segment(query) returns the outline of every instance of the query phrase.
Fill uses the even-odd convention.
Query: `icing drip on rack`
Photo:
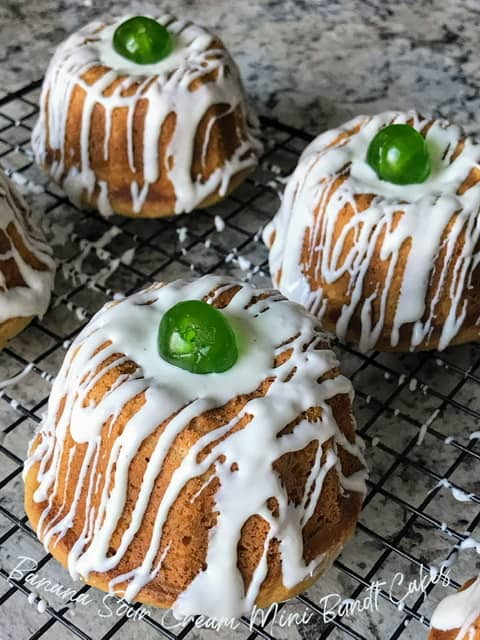
[[[344,340],[353,319],[360,325],[360,348],[365,351],[373,349],[384,331],[389,331],[391,347],[399,345],[401,329],[407,325],[412,327],[410,349],[428,343],[434,329],[439,305],[446,297],[448,304],[444,324],[440,329],[439,348],[443,349],[456,337],[466,319],[473,273],[480,263],[480,182],[477,175],[480,161],[480,145],[465,137],[460,128],[443,120],[425,120],[414,111],[405,113],[387,112],[374,116],[360,116],[341,127],[318,136],[305,150],[287,185],[280,209],[263,235],[270,248],[270,269],[275,283],[284,294],[307,307],[322,320],[329,310],[328,288],[344,278],[344,300],[336,322],[336,335]],[[397,185],[380,180],[365,159],[368,145],[378,131],[387,124],[411,122],[417,130],[424,131],[432,162],[431,176],[423,184]],[[384,263],[385,279],[370,296],[363,295],[373,264],[379,260]],[[391,290],[401,277],[391,329],[385,323]],[[398,275],[400,267],[399,256],[406,243],[411,243],[402,275]],[[359,198],[365,198],[360,208]]]
[[[255,166],[262,147],[256,137],[258,123],[254,114],[249,111],[237,67],[228,53],[208,31],[165,14],[157,21],[169,29],[175,40],[175,48],[171,55],[156,64],[140,65],[128,60],[116,53],[112,45],[113,32],[126,18],[107,25],[99,22],[91,23],[72,35],[58,47],[48,69],[42,91],[39,117],[32,136],[32,144],[37,162],[44,166],[50,149],[56,156],[49,170],[55,180],[60,183],[74,203],[81,204],[85,192],[91,198],[96,194],[96,206],[104,216],[112,213],[108,182],[99,178],[91,165],[92,112],[99,105],[104,109],[104,135],[103,156],[106,163],[111,159],[110,139],[115,110],[128,109],[126,141],[129,165],[136,178],[129,184],[134,213],[140,213],[148,197],[150,188],[159,178],[161,172],[165,171],[174,189],[176,198],[175,213],[189,212],[218,189],[223,196],[233,176],[243,170]],[[244,137],[230,158],[204,181],[191,175],[196,132],[201,120],[211,106],[220,104],[229,106],[220,118],[240,107],[246,124]],[[73,167],[66,169],[66,139],[70,105],[75,88],[80,88],[85,92],[79,136],[80,157]],[[136,167],[133,123],[140,101],[148,103],[143,123],[143,153],[140,167]],[[176,114],[176,125],[165,156],[164,166],[160,166],[159,141],[163,125],[169,114]],[[99,72],[94,83],[88,83],[83,76],[92,69]],[[203,163],[210,136],[207,132],[202,157]],[[196,80],[205,80],[193,91],[189,88]],[[212,116],[208,126],[209,133],[216,119]]]
[[[115,569],[140,529],[156,479],[177,436],[197,417],[259,387],[263,381],[273,380],[264,396],[251,398],[232,420],[205,433],[191,446],[174,472],[160,502],[148,544],[139,565],[110,581],[110,589],[126,581],[125,598],[133,600],[144,586],[154,580],[168,554],[169,540],[162,542],[163,551],[159,559],[162,534],[170,509],[188,482],[215,467],[208,483],[218,479],[214,510],[219,514],[211,531],[204,566],[172,607],[176,616],[199,614],[229,618],[251,611],[268,570],[267,553],[271,539],[279,540],[284,585],[288,588],[315,574],[324,554],[308,563],[304,561],[302,531],[315,510],[327,472],[335,471],[343,492],[364,493],[366,474],[360,439],[350,442],[337,425],[328,401],[340,394],[353,395],[351,383],[343,375],[321,378],[339,366],[333,351],[323,348],[325,336],[318,332],[317,320],[273,291],[260,291],[223,277],[206,276],[197,280],[181,280],[164,286],[158,285],[103,308],[74,341],[52,389],[47,415],[33,443],[25,468],[26,477],[33,465],[39,464],[34,502],[46,503],[36,531],[46,547],[59,542],[74,527],[80,493],[87,490],[83,530],[69,551],[68,566],[73,578]],[[212,301],[230,289],[234,294],[223,311],[243,345],[236,365],[222,374],[197,375],[168,364],[157,353],[157,331],[163,313],[180,300],[205,299]],[[109,552],[109,544],[125,506],[130,461],[136,456],[143,441],[168,419],[148,462],[139,493],[132,509],[131,520],[117,549]],[[279,476],[271,465],[287,452],[300,451],[313,442],[319,446],[299,505],[290,502]],[[256,513],[270,525],[263,553],[246,592],[237,564],[237,548],[243,525]],[[145,404],[131,417],[112,446],[105,479],[95,483],[102,432],[131,400],[144,393]],[[136,364],[134,373],[122,375],[96,404],[85,400],[92,388],[107,372],[124,361]],[[65,484],[76,487],[75,496],[67,510],[57,494],[60,465],[67,466]],[[358,460],[360,470],[346,477],[342,471],[338,446]],[[78,476],[71,476],[71,461],[78,446],[88,445]],[[312,422],[300,415],[310,407],[321,407],[321,417]],[[278,503],[278,513],[274,516],[266,503],[273,495]],[[275,358],[288,349],[291,356],[275,367]],[[93,493],[101,492],[98,508],[92,506]],[[295,428],[281,435],[286,426],[300,417]],[[234,429],[245,416],[252,417],[241,429]],[[63,450],[69,436],[75,442],[69,451]],[[326,441],[334,444],[324,449]]]
[[[475,622],[480,618],[480,576],[468,587],[454,594],[448,596],[441,601],[435,610],[431,620],[431,628],[443,631],[458,630],[458,634],[451,640],[475,640],[476,636],[474,626]]]
[[[48,247],[38,232],[33,230],[30,224],[29,210],[24,200],[11,183],[0,170],[0,324],[10,319],[44,315],[47,310],[53,286],[55,265]]]

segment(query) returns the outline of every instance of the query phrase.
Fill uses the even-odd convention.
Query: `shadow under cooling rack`
[[[37,110],[40,80],[0,100],[0,163],[26,193],[36,218],[54,247],[59,266],[52,308],[43,320],[35,322],[0,354],[0,380],[25,372],[22,381],[5,389],[0,398],[0,633],[2,640],[81,638],[85,640],[127,639],[140,637],[200,640],[213,637],[213,631],[195,627],[195,620],[180,627],[163,611],[153,609],[140,621],[112,608],[112,616],[102,605],[103,594],[74,582],[39,544],[26,519],[23,508],[22,465],[28,442],[46,407],[50,387],[70,341],[102,304],[118,293],[127,294],[155,280],[216,272],[270,286],[266,252],[259,233],[278,207],[281,179],[293,169],[300,153],[311,138],[303,132],[264,118],[265,157],[259,169],[238,191],[214,208],[169,220],[135,220],[115,216],[107,220],[92,212],[78,211],[32,162],[29,141]],[[438,601],[478,571],[480,508],[480,451],[474,434],[480,419],[480,348],[476,345],[453,348],[441,354],[362,354],[335,343],[344,373],[352,378],[356,388],[355,409],[359,430],[366,442],[371,473],[369,490],[356,534],[329,572],[311,590],[264,618],[241,619],[236,629],[225,628],[216,633],[222,638],[341,639],[421,640],[427,637],[430,614]],[[35,559],[37,576],[76,589],[77,603],[66,602],[12,572],[20,555]],[[435,571],[449,558],[451,587],[426,580],[406,597],[407,585],[417,584],[422,576],[435,577]],[[366,610],[349,615],[335,615],[335,604],[340,597],[364,603]]]

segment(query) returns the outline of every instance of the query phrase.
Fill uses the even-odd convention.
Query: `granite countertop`
[[[229,0],[183,0],[161,3],[151,1],[41,0],[3,0],[0,4],[0,61],[2,72],[0,96],[41,77],[54,47],[69,33],[94,18],[127,12],[153,14],[161,9],[189,16],[220,34],[238,61],[248,90],[259,111],[315,133],[364,112],[372,113],[389,108],[417,108],[426,113],[439,113],[476,130],[475,114],[480,110],[480,66],[477,61],[480,4],[475,0],[431,0],[424,2],[408,0],[244,0],[233,3]]]

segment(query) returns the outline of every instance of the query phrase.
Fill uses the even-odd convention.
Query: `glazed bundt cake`
[[[480,578],[469,580],[456,594],[445,597],[437,607],[431,619],[431,629],[428,640],[480,640]]]
[[[479,340],[480,300],[476,293],[480,285],[480,146],[458,127],[444,120],[426,119],[413,111],[405,113],[389,112],[374,116],[361,116],[336,129],[320,135],[307,147],[287,185],[279,212],[265,231],[264,239],[270,248],[270,267],[273,281],[283,294],[301,304],[318,316],[324,329],[336,334],[341,340],[356,344],[364,351],[373,349],[402,351],[444,348],[451,344]]]
[[[161,607],[172,607],[176,617],[197,614],[230,618],[293,596],[308,587],[332,562],[354,530],[364,494],[366,470],[351,411],[352,385],[338,370],[338,363],[314,317],[273,290],[259,290],[224,277],[209,276],[150,287],[121,301],[106,305],[91,321],[73,343],[53,387],[45,419],[31,444],[24,474],[26,512],[41,541],[72,574],[99,588],[124,594],[126,598]]]
[[[105,216],[114,212],[128,216],[157,217],[173,215],[214,204],[238,186],[256,165],[261,146],[257,139],[257,121],[247,105],[237,67],[220,40],[202,28],[171,16],[164,16],[156,20],[142,16],[103,23],[93,22],[72,35],[59,46],[50,64],[42,89],[39,118],[33,133],[32,144],[37,162],[60,184],[74,203],[80,206],[95,207]]]
[[[47,310],[53,286],[55,267],[50,251],[38,230],[34,230],[31,223],[29,210],[24,200],[7,177],[0,170],[0,350],[4,348],[7,342],[25,328],[35,316],[42,316]]]

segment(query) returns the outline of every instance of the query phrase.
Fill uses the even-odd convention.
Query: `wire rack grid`
[[[371,471],[369,490],[355,536],[331,569],[311,590],[263,617],[242,618],[236,628],[206,629],[192,619],[179,626],[162,611],[151,609],[139,620],[137,608],[104,607],[101,593],[74,582],[40,545],[23,512],[22,464],[28,442],[46,407],[50,387],[69,343],[99,307],[118,293],[127,294],[155,280],[216,271],[249,280],[258,285],[269,285],[267,254],[259,233],[278,207],[279,174],[289,174],[310,137],[306,133],[263,118],[266,154],[259,169],[238,191],[214,208],[174,219],[148,221],[114,217],[107,220],[94,213],[76,210],[57,186],[49,182],[33,163],[29,144],[41,80],[0,99],[0,163],[22,188],[54,248],[59,266],[52,308],[42,321],[35,321],[0,354],[0,380],[23,374],[22,380],[0,390],[0,638],[20,640],[79,638],[86,640],[128,639],[138,637],[199,640],[214,637],[278,640],[299,639],[419,640],[427,637],[430,616],[437,602],[479,571],[480,453],[476,429],[480,415],[480,349],[476,344],[450,349],[443,353],[400,354],[361,354],[343,345],[335,344],[344,372],[352,378],[356,388],[355,410]],[[12,572],[21,557],[33,559],[36,575],[44,584],[30,582],[27,576]],[[49,583],[69,586],[76,594],[67,602],[57,593],[47,593]],[[449,570],[449,586],[434,579],[444,562]],[[340,598],[350,598],[357,608],[341,610],[335,606]]]

